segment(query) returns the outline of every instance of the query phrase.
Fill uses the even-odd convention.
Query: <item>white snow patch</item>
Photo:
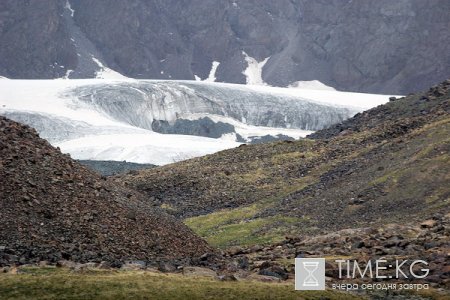
[[[62,77],[62,79],[69,79],[70,74],[74,71],[70,69],[68,71],[67,69],[65,76]]]
[[[249,85],[266,85],[262,78],[262,70],[265,64],[266,64],[270,57],[265,58],[263,61],[259,62],[255,59],[247,55],[248,54],[244,51],[242,52],[248,65],[246,69],[242,72],[246,77],[246,83]]]
[[[235,142],[237,138],[236,133],[232,132],[234,133],[230,133],[224,134],[220,137],[220,139],[229,141],[234,142]]]
[[[355,108],[361,111],[369,109],[388,102],[390,96],[402,97],[398,95],[389,95],[373,94],[361,93],[347,92],[328,90],[297,89],[295,88],[284,88],[256,85],[246,85],[245,87],[252,90],[267,93],[272,93],[280,95],[285,95],[299,97],[320,103],[330,104],[338,106],[342,106]]]
[[[70,4],[69,0],[66,0],[65,8],[69,10],[72,18],[73,16],[74,18],[74,14],[75,12],[72,8]]]
[[[194,74],[195,81],[202,81],[202,79],[198,76]]]
[[[208,154],[230,148],[236,147],[240,144],[233,141],[219,140],[210,138],[182,135],[170,135],[160,134],[149,131],[144,134],[118,134],[89,136],[56,144],[63,152],[70,153],[72,157],[78,159],[111,160],[112,156],[115,160],[121,161],[125,160],[130,162],[143,163],[150,163],[158,165],[170,164],[177,161]]]
[[[81,121],[97,126],[112,126],[117,125],[117,121],[113,120],[98,112],[74,98],[72,99],[64,98],[60,95],[67,89],[88,84],[94,84],[98,83],[98,79],[75,80],[16,80],[0,81],[0,114],[2,109],[13,111],[49,114],[74,120]]]
[[[216,73],[217,69],[220,64],[220,62],[214,61],[213,60],[212,65],[208,78],[207,78],[203,81],[210,82],[215,82],[216,78]]]
[[[354,108],[360,111],[366,110],[377,106],[389,102],[389,97],[395,96],[396,97],[402,97],[402,95],[392,95],[374,94],[350,92],[331,90],[322,90],[300,89],[281,87],[275,87],[267,85],[252,85],[236,84],[217,82],[212,83],[203,81],[201,82],[190,81],[186,80],[187,83],[194,84],[202,84],[233,88],[234,90],[238,89],[244,91],[254,91],[278,95],[283,95],[300,98],[313,102],[342,107]],[[176,81],[182,83],[182,80]]]
[[[294,82],[287,87],[289,88],[304,89],[317,90],[321,90],[336,91],[336,89],[330,86],[328,86],[317,80],[312,80],[310,81],[298,81]]]
[[[99,79],[115,79],[118,80],[125,79],[129,78],[103,65],[97,58],[93,57],[92,56],[92,60],[100,67],[100,70],[96,72],[96,78]]]

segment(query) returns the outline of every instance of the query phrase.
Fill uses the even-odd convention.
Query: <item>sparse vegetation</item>
[[[219,299],[312,299],[361,299],[355,296],[332,291],[314,292],[304,292],[294,291],[293,282],[285,283],[265,283],[252,281],[224,282],[210,278],[200,277],[188,277],[176,274],[167,274],[145,271],[121,271],[99,270],[80,273],[58,268],[30,268],[22,269],[20,274],[0,274],[0,299],[45,299],[49,300],[74,299],[156,299],[160,300]]]
[[[250,206],[242,209],[238,209],[221,211],[203,216],[195,217],[185,220],[185,224],[192,228],[196,233],[207,240],[209,244],[217,247],[224,248],[235,245],[246,245],[273,243],[283,240],[288,228],[299,224],[301,220],[291,217],[276,216],[264,218],[256,218],[254,212],[252,214]]]
[[[448,188],[449,175],[450,127],[448,82],[423,94],[410,96],[370,110],[340,124],[314,134],[308,139],[292,142],[277,142],[268,144],[244,146],[172,165],[141,172],[137,175],[125,176],[119,179],[166,204],[170,213],[185,219],[185,223],[212,244],[223,248],[232,245],[250,245],[254,243],[272,243],[282,239],[289,234],[305,234],[377,223],[420,220],[438,212],[448,212],[450,192]]]

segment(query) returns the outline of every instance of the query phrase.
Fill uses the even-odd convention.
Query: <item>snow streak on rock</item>
[[[250,85],[266,85],[262,78],[262,70],[265,64],[266,64],[270,57],[265,58],[263,61],[259,62],[255,59],[247,55],[247,53],[243,51],[244,52],[242,52],[248,65],[246,69],[242,72],[246,77],[246,83]]]

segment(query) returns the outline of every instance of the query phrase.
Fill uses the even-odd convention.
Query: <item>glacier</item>
[[[0,114],[34,127],[42,137],[76,159],[127,161],[162,165],[239,146],[243,142],[248,143],[267,137],[283,136],[298,139],[312,132],[342,121],[361,111],[388,101],[389,95],[372,95],[323,90],[292,89],[198,81],[140,80],[121,78],[117,79],[43,80],[0,80]]]
[[[249,125],[286,128],[293,128],[311,131],[318,130],[339,122],[355,114],[358,110],[354,108],[316,102],[309,99],[287,95],[280,95],[234,87],[227,84],[200,84],[196,82],[164,81],[139,81],[121,83],[88,85],[74,88],[62,97],[75,98],[101,111],[119,121],[141,128],[152,129],[151,125],[154,120],[164,120],[172,123],[177,119],[182,119],[192,114],[207,114],[223,116],[240,121]]]

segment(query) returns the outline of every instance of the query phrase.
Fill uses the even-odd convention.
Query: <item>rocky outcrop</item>
[[[152,206],[152,202],[145,201],[140,194],[117,186],[77,163],[38,137],[34,129],[0,117],[0,212],[0,265],[23,264],[45,260],[53,263],[63,259],[78,262],[97,262],[106,261],[115,265],[119,265],[128,260],[158,261],[172,259],[185,259],[188,263],[190,258],[198,257],[211,250],[207,243],[178,221]]]
[[[152,130],[156,132],[167,134],[177,134],[192,135],[209,137],[214,138],[220,138],[224,134],[235,133],[235,129],[233,125],[227,123],[219,122],[216,123],[207,117],[196,120],[176,119],[172,126],[168,121],[162,120],[154,120],[152,123]]]
[[[344,279],[339,279],[339,268],[336,260],[349,260],[358,262],[361,267],[380,257],[392,265],[397,260],[404,263],[404,275],[400,274],[399,278],[385,279],[385,281],[396,282],[404,282],[404,276],[411,277],[409,269],[412,262],[419,259],[427,262],[429,273],[423,280],[416,279],[415,283],[427,283],[433,286],[449,287],[450,283],[450,272],[447,264],[450,238],[450,214],[445,215],[437,215],[425,222],[432,222],[434,226],[430,227],[417,226],[420,224],[389,224],[376,228],[367,227],[341,230],[313,237],[309,236],[288,236],[282,242],[264,246],[258,245],[250,247],[239,247],[240,251],[236,251],[235,247],[229,249],[225,252],[225,256],[229,262],[225,271],[241,277],[257,273],[266,276],[283,280],[294,278],[294,258],[326,257],[326,273],[327,281],[338,282],[350,281],[352,283],[372,282],[372,278],[367,277],[363,279],[359,278],[348,279],[345,264],[341,272]],[[417,274],[419,270],[413,269]]]
[[[307,138],[320,139],[329,139],[335,137],[346,135],[357,132],[374,129],[387,121],[399,119],[409,119],[418,118],[429,114],[434,115],[438,115],[450,112],[450,105],[448,101],[439,101],[449,96],[450,90],[450,79],[432,87],[425,92],[419,95],[399,98],[393,97],[389,98],[391,103],[357,114],[353,117],[338,124],[333,125],[328,128],[313,133]],[[393,127],[391,130],[395,130]]]
[[[0,3],[0,74],[7,77],[16,78],[56,78],[63,77],[68,69],[73,69],[77,64],[77,55],[62,15],[65,1],[55,0],[34,1],[18,0],[7,0]]]
[[[243,52],[260,62],[270,57],[263,69],[262,78],[270,84],[284,86],[299,80],[319,80],[338,89],[357,91],[395,93],[401,94],[420,90],[447,77],[450,59],[450,36],[447,29],[449,18],[445,12],[450,9],[448,1],[437,0],[426,3],[420,0],[392,1],[263,1],[144,1],[136,0],[128,2],[115,1],[106,5],[101,1],[85,0],[72,0],[76,11],[75,18],[78,24],[99,47],[108,51],[107,61],[111,66],[132,77],[175,79],[194,79],[194,74],[203,79],[208,77],[213,61],[221,62],[215,75],[219,81],[245,83],[246,79],[242,72],[248,66]]]
[[[395,94],[405,94],[418,91],[447,78],[450,67],[450,34],[448,30],[450,3],[445,0],[359,1],[255,0],[247,1],[217,0],[195,1],[149,1],[139,0],[125,1],[69,0],[70,8],[65,8],[65,1],[48,0],[26,5],[27,1],[3,1],[1,5],[0,30],[1,50],[0,75],[15,78],[38,78],[61,77],[70,69],[75,70],[70,76],[74,78],[94,76],[98,65],[91,63],[93,55],[105,65],[125,75],[136,78],[169,79],[207,79],[215,62],[219,63],[214,77],[223,82],[246,83],[247,79],[243,72],[251,61],[256,64],[268,59],[262,68],[262,79],[269,84],[283,86],[302,80],[317,80],[342,90]]]

